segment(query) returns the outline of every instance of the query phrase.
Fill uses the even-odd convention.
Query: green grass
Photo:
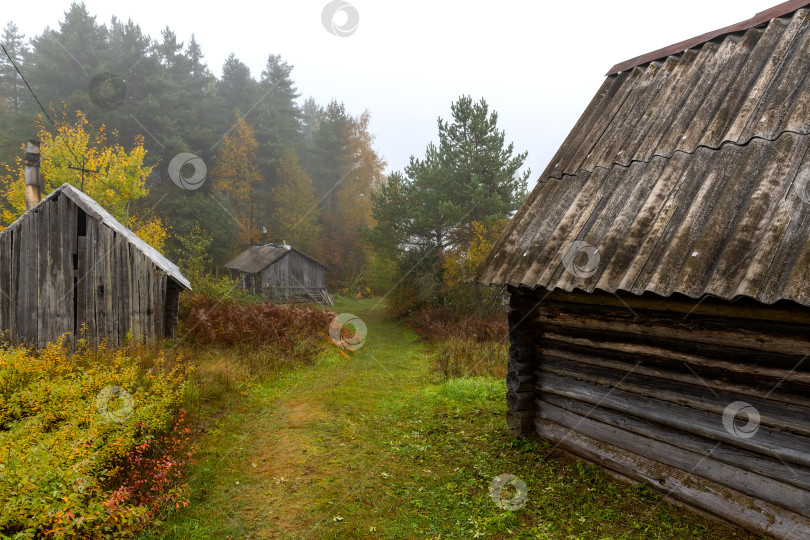
[[[208,407],[207,415],[217,406],[225,409],[200,440],[201,450],[191,480],[193,495],[190,507],[172,515],[161,533],[146,534],[144,538],[559,538],[581,539],[664,538],[754,538],[744,532],[668,504],[642,486],[618,483],[594,467],[554,451],[544,443],[511,438],[505,424],[505,386],[501,380],[487,377],[445,380],[431,368],[434,347],[387,317],[376,301],[341,301],[334,310],[359,315],[369,326],[365,347],[347,358],[328,348],[313,366],[282,369],[258,383],[250,384]],[[491,481],[504,473],[522,478],[528,489],[525,507],[517,511],[501,510],[488,495]]]

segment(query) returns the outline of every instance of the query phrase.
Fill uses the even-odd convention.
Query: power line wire
[[[8,58],[15,70],[19,75],[34,98],[36,102],[46,117],[50,122],[54,129],[57,129],[55,124],[46,111],[35,93],[23,75],[7,50],[3,44],[0,44],[0,46]]]
[[[23,81],[39,107],[54,129],[58,134],[58,129],[53,121],[41,103],[39,99],[27,81],[3,44],[0,44],[0,47],[6,55],[17,73]],[[95,171],[84,169],[85,161],[84,157],[80,160],[70,145],[66,142],[66,146],[68,150],[77,162],[81,162],[81,169],[72,166],[68,163],[68,168],[72,169],[81,170],[82,174],[82,191],[84,187],[84,172],[96,174],[100,171]],[[123,195],[116,187],[109,184],[100,178],[98,178],[104,185]],[[130,190],[129,199],[131,202],[132,193]]]

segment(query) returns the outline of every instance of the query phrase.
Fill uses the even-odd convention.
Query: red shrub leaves
[[[110,514],[110,520],[114,522],[122,521],[130,513],[133,506],[145,510],[137,519],[143,525],[158,523],[165,518],[169,510],[188,506],[188,486],[183,481],[183,474],[192,462],[194,449],[191,437],[192,432],[188,424],[185,411],[181,411],[174,422],[172,430],[155,438],[149,438],[133,447],[122,463],[112,481],[119,486],[103,504]]]
[[[200,295],[194,295],[190,300],[189,313],[184,322],[185,330],[192,339],[200,343],[229,345],[240,344],[262,345],[271,344],[277,345],[288,351],[293,349],[297,343],[312,336],[325,335],[328,324],[335,316],[334,312],[309,306],[285,306],[267,302],[251,304],[241,303],[231,299],[221,301]]]
[[[453,309],[449,307],[438,307],[440,308],[423,309],[415,313],[410,320],[414,329],[422,338],[434,340],[442,340],[450,338],[459,338],[477,342],[499,341],[506,340],[508,329],[505,313],[495,313],[486,318],[472,317],[462,318],[456,315]]]

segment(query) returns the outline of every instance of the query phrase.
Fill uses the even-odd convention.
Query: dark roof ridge
[[[792,13],[810,4],[809,0],[789,0],[783,3],[758,13],[748,20],[700,35],[614,65],[605,75],[610,76],[656,60],[675,55],[724,35],[741,32],[766,23],[772,20]]]

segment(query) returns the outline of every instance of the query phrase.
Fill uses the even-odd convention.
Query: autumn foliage
[[[82,112],[77,112],[72,117],[64,110],[56,115],[56,134],[52,133],[40,117],[37,137],[41,140],[41,177],[43,197],[66,182],[89,195],[121,223],[129,228],[147,243],[159,251],[163,250],[167,232],[165,225],[156,215],[147,212],[142,214],[134,211],[134,203],[150,194],[145,182],[153,168],[145,164],[146,152],[142,135],[136,137],[130,150],[125,149],[118,141],[117,132],[108,133],[104,124],[93,127]],[[0,199],[6,202],[0,213],[0,221],[6,226],[10,224],[25,211],[25,202],[22,158],[18,157],[13,168],[6,166],[6,173],[0,177]],[[81,168],[91,172],[82,173]]]
[[[300,251],[312,256],[317,255],[317,240],[321,233],[321,227],[319,223],[320,211],[312,180],[301,167],[297,153],[291,149],[287,149],[280,158],[275,170],[280,183],[272,191],[275,209],[271,221],[271,229],[274,237],[294,246]]]
[[[286,352],[292,351],[303,342],[311,339],[315,336],[323,335],[323,343],[327,342],[327,326],[336,313],[306,305],[279,305],[267,302],[257,303],[241,303],[232,299],[219,300],[194,293],[189,301],[188,314],[184,322],[185,333],[195,342],[203,344],[234,345],[274,345]]]
[[[69,357],[58,344],[36,353],[19,348],[0,349],[0,534],[1,538],[126,538],[147,526],[157,526],[167,510],[187,503],[187,489],[180,478],[191,457],[182,409],[187,369],[183,362],[155,352],[150,358],[126,351],[80,350]],[[125,415],[118,398],[100,405],[99,400],[112,385],[130,394],[132,406]]]
[[[472,342],[500,341],[506,341],[508,330],[505,313],[494,313],[486,317],[460,317],[454,309],[449,307],[422,309],[411,316],[410,322],[415,331],[423,338],[433,340],[440,340],[452,338],[461,338]]]
[[[258,223],[258,207],[255,194],[256,186],[262,181],[256,161],[258,146],[253,129],[238,112],[233,129],[223,139],[217,151],[213,173],[215,190],[229,197],[236,212],[236,217],[240,226],[239,241],[246,244],[253,243],[260,238]]]
[[[114,515],[131,506],[143,509],[143,524],[147,526],[164,519],[169,511],[188,506],[188,487],[184,480],[183,476],[187,468],[192,462],[195,448],[192,438],[192,431],[185,411],[181,411],[173,421],[171,430],[156,437],[148,437],[134,446],[122,460],[118,476],[113,478],[111,483],[118,486],[103,505]],[[138,427],[145,430],[146,426],[141,422]]]

